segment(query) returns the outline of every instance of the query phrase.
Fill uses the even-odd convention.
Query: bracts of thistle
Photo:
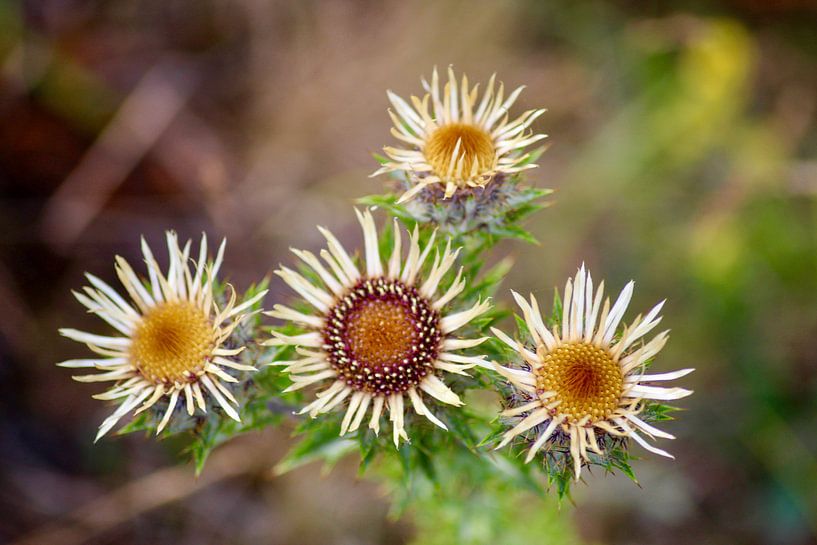
[[[236,388],[247,374],[256,370],[254,363],[243,357],[248,339],[241,327],[256,312],[266,290],[256,291],[240,302],[232,287],[218,282],[217,276],[223,261],[225,242],[220,245],[215,260],[208,262],[207,241],[203,235],[195,260],[191,259],[191,241],[180,247],[176,234],[170,231],[166,235],[169,265],[166,274],[162,271],[147,243],[142,239],[142,250],[147,269],[147,279],[140,278],[125,259],[116,257],[116,273],[127,294],[124,298],[110,285],[94,275],[86,275],[91,285],[73,294],[90,312],[97,315],[114,330],[110,336],[84,332],[69,328],[59,330],[64,336],[87,345],[94,357],[64,361],[58,366],[100,372],[73,377],[80,382],[109,382],[112,386],[94,398],[116,402],[118,407],[100,426],[96,440],[105,435],[128,413],[149,415],[137,429],[154,429],[158,435],[167,427],[175,415],[178,420],[220,411],[235,422],[241,420]]]
[[[355,432],[365,420],[374,433],[379,433],[382,418],[388,413],[394,444],[409,440],[406,411],[410,408],[418,415],[445,430],[447,425],[439,415],[443,407],[460,407],[463,400],[447,385],[446,376],[450,374],[467,374],[467,370],[486,361],[481,357],[460,354],[461,350],[479,346],[486,338],[461,338],[457,332],[491,307],[487,300],[464,307],[457,298],[467,285],[461,271],[445,289],[440,289],[453,267],[459,252],[448,243],[443,251],[430,256],[434,247],[434,235],[422,246],[417,228],[404,240],[398,221],[394,221],[392,250],[386,259],[381,254],[373,215],[368,210],[357,213],[364,235],[364,263],[357,264],[336,237],[326,229],[320,228],[328,247],[320,252],[320,259],[308,251],[292,250],[319,281],[313,281],[289,268],[281,267],[276,273],[313,308],[311,312],[300,312],[284,305],[275,305],[269,316],[301,324],[306,332],[289,336],[274,330],[268,345],[297,347],[298,359],[273,363],[284,367],[293,382],[290,391],[315,385],[321,389],[301,411],[315,418],[338,408],[344,412],[340,435]]]
[[[546,463],[559,459],[568,461],[576,480],[580,477],[582,467],[597,464],[608,468],[627,467],[629,438],[650,452],[671,458],[671,454],[652,445],[646,438],[675,438],[651,423],[656,415],[663,416],[670,408],[660,403],[686,397],[693,392],[682,388],[665,386],[666,382],[681,378],[694,370],[690,369],[648,375],[647,368],[668,340],[668,332],[662,332],[647,341],[643,339],[660,323],[662,302],[626,326],[620,327],[633,291],[633,282],[629,282],[611,307],[609,298],[604,300],[604,282],[594,291],[591,275],[582,266],[574,278],[566,283],[560,324],[548,327],[532,294],[529,302],[517,293],[513,295],[523,314],[528,337],[517,341],[498,329],[492,329],[496,336],[520,356],[521,364],[493,366],[515,389],[514,402],[502,414],[509,423],[497,449],[513,442],[522,444],[526,450],[525,463],[541,455]]]
[[[411,96],[410,103],[389,90],[388,97],[395,110],[389,112],[394,124],[391,133],[407,147],[385,147],[381,167],[372,176],[388,173],[403,187],[401,197],[369,197],[361,202],[391,208],[393,212],[421,223],[439,226],[443,233],[456,236],[480,230],[493,236],[533,239],[516,224],[525,216],[541,207],[536,201],[549,194],[549,190],[526,187],[521,178],[523,172],[536,167],[536,161],[544,147],[528,151],[528,147],[544,139],[547,135],[535,133],[531,128],[535,120],[544,113],[544,109],[527,110],[511,120],[509,111],[523,89],[519,87],[506,97],[503,84],[497,88],[493,75],[480,98],[478,85],[470,86],[466,74],[459,82],[449,66],[448,81],[441,90],[437,69],[433,71],[431,83],[421,80],[426,93],[422,98]]]

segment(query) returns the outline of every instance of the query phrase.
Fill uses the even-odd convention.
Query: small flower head
[[[330,231],[320,228],[329,248],[320,252],[323,263],[311,252],[292,250],[322,280],[322,285],[316,285],[286,266],[275,272],[315,309],[314,313],[305,314],[278,304],[268,315],[302,324],[309,332],[291,337],[275,331],[268,344],[279,346],[296,345],[300,360],[275,363],[285,366],[294,384],[288,390],[296,390],[314,383],[329,383],[301,412],[314,417],[347,403],[340,435],[357,430],[371,408],[369,427],[378,432],[383,411],[388,409],[395,444],[408,439],[404,424],[404,408],[406,396],[416,412],[444,429],[445,425],[423,401],[425,395],[445,404],[460,406],[460,398],[441,380],[445,372],[465,374],[465,370],[483,362],[482,358],[456,354],[457,350],[476,346],[486,339],[457,339],[455,332],[488,309],[489,302],[478,303],[461,312],[450,314],[445,309],[466,286],[460,272],[450,287],[440,294],[438,288],[455,262],[459,251],[452,251],[449,243],[442,255],[436,254],[426,275],[423,266],[433,247],[433,237],[424,248],[420,247],[417,230],[408,237],[408,255],[403,257],[401,232],[395,220],[393,250],[386,264],[381,259],[374,219],[368,210],[358,214],[365,238],[365,268],[360,269]]]
[[[602,283],[594,293],[592,278],[582,265],[574,279],[568,280],[564,293],[563,314],[560,327],[547,329],[533,294],[529,302],[518,294],[513,295],[522,312],[534,346],[530,348],[494,328],[496,336],[520,354],[526,363],[523,368],[494,367],[518,390],[521,403],[504,411],[502,415],[518,420],[504,435],[498,449],[519,435],[533,436],[525,462],[530,462],[543,447],[567,444],[576,479],[580,477],[581,466],[591,463],[590,452],[604,457],[603,445],[610,439],[631,438],[651,452],[672,458],[670,454],[651,445],[641,435],[673,439],[671,435],[653,426],[641,417],[648,403],[682,398],[691,394],[690,390],[651,385],[683,377],[694,369],[651,375],[645,374],[646,367],[667,341],[668,332],[664,331],[646,342],[642,339],[660,323],[663,302],[619,331],[619,325],[630,301],[634,283],[629,282],[611,308],[609,297],[602,303],[604,288]]]
[[[384,151],[389,159],[374,175],[389,172],[405,172],[410,189],[400,198],[400,203],[411,199],[426,187],[441,186],[444,198],[449,198],[459,190],[484,187],[496,177],[515,173],[537,166],[529,162],[530,154],[523,151],[526,147],[545,138],[544,134],[533,134],[529,127],[545,110],[529,110],[511,121],[508,112],[524,87],[519,87],[505,98],[503,83],[496,89],[493,75],[479,101],[478,86],[470,87],[467,76],[463,75],[460,85],[452,69],[448,67],[449,80],[441,91],[437,69],[433,71],[431,84],[423,80],[426,95],[421,99],[412,95],[410,104],[389,90],[388,96],[396,112],[389,112],[394,124],[392,134],[410,148],[385,147]]]
[[[180,248],[175,233],[168,232],[166,236],[169,255],[169,268],[166,275],[162,273],[147,243],[142,239],[142,248],[148,271],[148,282],[143,282],[123,257],[116,258],[116,272],[130,299],[126,300],[109,285],[94,275],[86,274],[92,286],[74,294],[83,305],[114,328],[119,333],[111,337],[69,329],[60,329],[61,334],[73,340],[84,343],[99,356],[90,359],[68,360],[57,365],[64,367],[101,370],[105,372],[73,377],[79,382],[115,382],[109,390],[93,397],[105,400],[118,400],[119,408],[101,424],[96,440],[100,439],[126,414],[135,409],[137,414],[152,407],[162,398],[169,401],[156,431],[161,432],[168,423],[181,396],[188,413],[192,415],[196,408],[206,413],[207,397],[211,397],[232,419],[239,420],[235,397],[224,384],[237,382],[237,378],[224,370],[251,371],[255,368],[230,359],[244,349],[225,346],[231,334],[246,316],[244,312],[265,295],[265,290],[237,307],[235,295],[220,310],[214,300],[214,283],[223,258],[225,243],[221,245],[214,263],[207,265],[207,240],[202,236],[197,262],[191,267],[190,258],[191,242]]]

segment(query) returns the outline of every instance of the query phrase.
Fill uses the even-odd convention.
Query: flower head
[[[567,442],[577,480],[583,465],[591,462],[589,451],[603,457],[603,438],[631,438],[651,452],[672,458],[670,454],[651,445],[639,434],[670,439],[674,437],[648,423],[641,415],[650,400],[674,400],[690,395],[691,391],[682,388],[651,385],[683,377],[694,370],[687,369],[661,374],[645,375],[646,366],[667,342],[669,332],[663,331],[647,342],[642,339],[659,324],[662,302],[619,332],[619,325],[630,301],[634,283],[628,283],[611,308],[609,298],[602,303],[604,291],[603,281],[594,294],[592,278],[583,265],[574,278],[567,281],[565,289],[561,327],[546,328],[534,295],[529,302],[516,293],[512,293],[522,312],[535,347],[531,349],[494,328],[498,338],[519,353],[526,363],[523,368],[494,367],[520,392],[522,404],[505,410],[502,415],[519,420],[504,435],[498,449],[514,438],[533,429],[535,438],[527,453],[527,463],[547,444],[558,445]]]
[[[109,390],[93,397],[104,400],[118,400],[120,407],[101,424],[96,440],[102,437],[126,414],[135,408],[137,414],[153,406],[161,399],[167,399],[168,403],[157,429],[157,434],[165,428],[181,395],[189,415],[194,414],[196,405],[203,413],[207,408],[206,397],[212,397],[231,418],[240,421],[235,397],[223,383],[239,382],[237,378],[224,370],[252,371],[256,368],[231,360],[244,349],[225,345],[233,331],[247,315],[245,311],[265,295],[265,290],[237,306],[235,292],[221,309],[214,300],[214,283],[223,259],[225,243],[221,244],[214,263],[207,265],[207,240],[202,236],[198,258],[193,268],[190,263],[191,241],[180,249],[176,234],[170,231],[166,235],[169,257],[168,275],[162,273],[147,243],[142,238],[142,249],[147,267],[149,280],[143,283],[124,258],[116,257],[116,272],[130,299],[130,303],[102,280],[91,274],[86,275],[92,286],[73,294],[81,303],[115,329],[119,335],[103,336],[66,328],[59,330],[61,334],[73,340],[84,343],[99,356],[88,359],[70,360],[57,364],[62,367],[100,370],[105,372],[72,377],[79,382],[115,382]]]
[[[408,439],[404,424],[404,406],[406,396],[416,412],[442,428],[447,428],[423,401],[424,395],[446,404],[458,406],[463,403],[442,379],[444,373],[465,374],[465,370],[484,362],[482,358],[456,354],[456,350],[478,346],[486,338],[458,339],[455,332],[491,307],[487,301],[453,314],[445,311],[447,307],[466,287],[460,271],[449,288],[439,295],[438,288],[457,258],[459,251],[452,251],[449,243],[442,254],[436,254],[429,269],[423,266],[434,245],[434,237],[421,249],[417,228],[408,238],[408,255],[403,257],[401,232],[395,220],[393,249],[385,266],[381,258],[376,227],[369,210],[357,214],[364,232],[365,268],[360,269],[330,231],[319,227],[329,246],[320,253],[323,263],[311,252],[292,250],[323,282],[317,285],[285,266],[275,272],[316,310],[307,314],[276,304],[270,316],[299,323],[310,331],[295,337],[276,332],[267,344],[279,346],[295,345],[300,359],[275,363],[285,366],[293,382],[289,392],[316,383],[329,383],[301,412],[315,417],[348,401],[340,435],[357,430],[370,409],[369,427],[378,433],[383,409],[388,410],[395,444]]]
[[[408,174],[410,189],[400,198],[400,202],[409,200],[425,188],[440,187],[443,198],[449,198],[459,189],[485,186],[498,175],[511,174],[535,167],[530,161],[530,154],[523,151],[526,147],[545,138],[544,134],[533,134],[529,127],[545,110],[529,110],[511,121],[508,112],[524,87],[519,87],[505,98],[503,83],[495,90],[495,76],[492,76],[478,105],[478,85],[470,88],[467,76],[463,75],[461,84],[456,80],[453,69],[448,67],[449,80],[441,92],[437,69],[433,71],[431,85],[423,79],[423,85],[427,93],[422,99],[412,95],[410,104],[389,90],[388,96],[397,113],[389,111],[394,124],[391,132],[396,138],[409,145],[410,149],[385,147],[384,151],[390,160],[372,175],[401,171]]]

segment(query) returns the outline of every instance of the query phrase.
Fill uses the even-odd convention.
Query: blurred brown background
[[[449,64],[482,82],[495,70],[507,86],[528,85],[516,108],[548,107],[536,128],[551,135],[552,146],[529,177],[533,184],[557,189],[554,205],[529,224],[542,246],[507,243],[498,249],[518,259],[507,286],[548,296],[583,260],[615,290],[637,278],[633,314],[668,296],[664,322],[674,334],[658,368],[698,367],[689,382],[696,390],[679,422],[673,423],[675,463],[649,457],[636,466],[643,490],[623,478],[590,477],[560,514],[585,542],[617,544],[817,544],[817,176],[817,5],[807,0],[687,1],[670,4],[582,0],[574,2],[419,2],[152,0],[140,1],[0,0],[0,542],[59,543],[375,544],[408,542],[417,534],[412,518],[387,519],[388,498],[375,484],[355,479],[355,460],[348,460],[325,478],[314,465],[276,479],[269,470],[288,446],[288,428],[243,438],[218,451],[198,481],[178,460],[177,447],[132,436],[91,444],[96,426],[110,409],[90,398],[95,388],[75,383],[53,363],[82,354],[82,348],[58,336],[58,326],[102,329],[70,296],[88,270],[112,282],[114,254],[138,260],[139,234],[158,246],[164,229],[229,238],[225,271],[236,285],[247,286],[288,258],[286,248],[318,246],[316,222],[330,227],[351,243],[359,238],[350,208],[354,198],[383,190],[383,180],[366,177],[376,166],[371,154],[390,141],[385,90],[419,95],[419,76]],[[289,295],[276,279],[266,304]],[[520,512],[512,524],[523,524],[537,512]]]

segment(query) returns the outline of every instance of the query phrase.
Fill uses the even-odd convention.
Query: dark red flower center
[[[376,395],[388,395],[392,393],[401,393],[418,384],[424,377],[433,372],[440,346],[439,313],[433,309],[429,301],[420,295],[415,287],[406,285],[400,281],[381,277],[362,280],[342,297],[329,312],[323,332],[324,348],[333,367],[350,387]]]

